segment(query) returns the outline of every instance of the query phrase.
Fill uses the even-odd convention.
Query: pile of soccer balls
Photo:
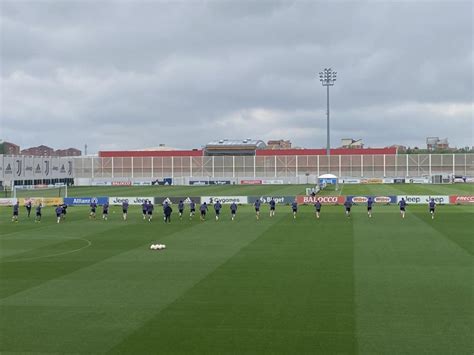
[[[166,245],[162,244],[152,244],[150,247],[151,250],[162,250],[166,248]]]

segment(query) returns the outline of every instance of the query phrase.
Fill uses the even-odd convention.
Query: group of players
[[[60,223],[61,220],[65,220],[66,218],[68,205],[66,204],[55,205],[55,210],[57,223]],[[40,223],[42,219],[42,211],[43,205],[40,203],[35,206],[35,223]],[[13,206],[13,210],[12,221],[18,223],[19,210],[20,208],[18,200]],[[28,200],[25,204],[25,207],[27,212],[27,216],[29,219],[33,208],[32,200]]]
[[[141,206],[142,208],[143,220],[152,221],[154,206],[151,201],[145,200]],[[165,223],[171,223],[171,217],[173,210],[169,202],[165,200],[162,206],[163,210],[163,218]],[[66,218],[67,210],[68,205],[62,204],[55,207],[56,218],[58,223]],[[222,203],[217,199],[213,206],[215,214],[215,220],[218,221],[221,215]],[[209,206],[205,201],[199,207],[201,221],[205,221]],[[98,204],[94,201],[90,203],[90,208],[89,219],[96,219]],[[401,218],[405,218],[407,203],[403,197],[398,204],[399,205]],[[122,204],[122,217],[125,222],[128,216],[129,203],[126,199]],[[351,215],[351,209],[353,204],[349,199],[344,202],[345,214],[349,219]],[[369,218],[372,218],[372,209],[375,202],[370,196],[367,201],[367,213]],[[434,220],[435,214],[436,203],[433,198],[428,202],[430,215]],[[189,204],[189,219],[194,218],[196,211],[196,204],[192,199]],[[13,211],[12,222],[18,222],[19,208],[19,203],[13,204]],[[109,212],[109,204],[107,202],[102,205],[102,219],[107,221]],[[256,213],[256,219],[260,220],[260,212],[262,201],[256,200],[253,205]],[[234,201],[230,206],[231,220],[234,221],[236,217],[238,206]],[[42,205],[40,202],[36,207],[36,213],[35,222],[41,222],[42,214]],[[275,217],[276,201],[272,198],[268,203],[270,210],[270,217]],[[322,205],[320,201],[316,201],[314,205],[316,218],[320,219]],[[178,204],[179,219],[183,218],[185,207],[185,203],[181,200]],[[298,204],[295,199],[291,204],[293,218],[296,219],[298,210]],[[29,219],[31,212],[33,206],[31,201],[27,201],[25,205]]]

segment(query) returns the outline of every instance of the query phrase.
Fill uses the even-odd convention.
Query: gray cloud
[[[316,74],[326,66],[332,66],[340,73],[336,84],[331,90],[332,143],[335,147],[343,137],[362,138],[369,146],[383,146],[397,143],[422,146],[426,136],[447,136],[454,145],[473,145],[473,4],[469,1],[380,2],[376,1],[317,2],[301,1],[197,1],[193,2],[129,1],[4,1],[1,5],[1,80],[0,137],[26,146],[44,144],[59,147],[88,145],[92,150],[140,148],[165,143],[173,147],[194,148],[216,138],[285,138],[302,147],[324,147],[326,91],[320,84]]]

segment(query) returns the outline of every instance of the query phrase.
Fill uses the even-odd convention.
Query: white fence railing
[[[406,155],[345,155],[323,156],[222,156],[208,157],[120,157],[110,158],[88,157],[79,157],[74,159],[74,174],[76,178],[121,180],[126,179],[138,180],[170,177],[175,179],[180,178],[224,178],[228,179],[251,178],[298,178],[299,181],[323,174],[329,173],[342,177],[416,177],[438,175],[451,175],[474,176],[474,154],[408,154]]]

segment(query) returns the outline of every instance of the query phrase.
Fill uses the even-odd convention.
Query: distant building
[[[427,148],[429,151],[442,150],[446,150],[450,149],[449,147],[449,143],[447,138],[441,139],[438,137],[427,137],[426,140]]]
[[[52,148],[44,145],[40,145],[40,146],[28,148],[21,151],[21,155],[38,156],[59,156],[63,157],[70,156],[81,156],[82,152],[78,149],[74,148],[62,149],[55,150]]]
[[[398,145],[394,144],[396,145],[392,145],[389,147],[387,148],[396,148],[396,149],[398,153],[402,153],[406,152],[407,148],[406,146],[402,145]]]
[[[53,148],[44,145],[40,145],[40,146],[28,148],[21,151],[22,156],[23,155],[40,156],[54,156],[55,152]]]
[[[222,140],[209,142],[204,149],[204,155],[211,156],[225,156],[248,155],[252,156],[255,155],[257,150],[262,150],[266,148],[266,144],[261,140],[248,139],[240,140],[233,140],[226,139]]]
[[[290,140],[270,140],[267,142],[267,146],[266,149],[273,150],[287,149],[291,149],[292,148],[292,144]]]
[[[362,139],[356,140],[355,140],[351,138],[345,138],[341,139],[341,146],[342,148],[353,149],[362,149],[364,145],[362,141]]]
[[[0,154],[11,155],[19,155],[20,153],[20,148],[18,145],[8,142],[0,142]]]
[[[73,148],[70,148],[66,149],[60,149],[56,150],[54,155],[63,157],[80,156],[82,155],[82,153],[79,149]]]

